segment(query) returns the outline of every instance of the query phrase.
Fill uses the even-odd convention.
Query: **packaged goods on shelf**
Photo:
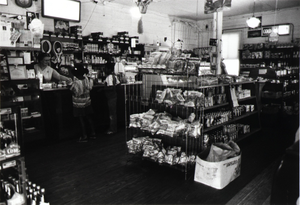
[[[94,41],[95,40],[102,39],[103,35],[103,32],[92,32],[91,35]]]
[[[255,106],[251,104],[252,105],[241,105],[233,108],[233,116],[240,116],[248,112],[253,112],[255,110]]]
[[[4,130],[0,132],[1,144],[0,156],[0,160],[2,160],[16,156],[19,156],[21,152],[20,151],[20,146],[18,143],[18,137],[15,132],[15,131],[8,129],[2,129]]]
[[[251,97],[251,90],[246,89],[242,89],[244,90],[236,91],[237,100],[238,99],[243,99],[249,97]]]
[[[250,133],[250,125],[238,124],[237,123],[238,130],[240,134],[243,134]]]
[[[145,113],[135,114],[130,115],[130,121],[129,128],[139,128],[144,131],[147,131],[153,135],[157,134],[172,137],[184,135],[195,138],[200,138],[202,125],[195,117],[195,113],[191,113],[188,119],[181,119],[179,118],[173,119],[171,114],[165,112],[163,113],[157,113],[152,110],[150,114],[149,111]]]
[[[197,85],[200,86],[216,85],[220,82],[219,81],[217,77],[215,76],[201,76],[203,77],[199,77],[197,80]]]
[[[205,102],[203,93],[198,91],[193,91],[187,90],[182,93],[182,89],[169,88],[167,88],[162,91],[163,90],[157,90],[155,100],[159,103],[165,103],[169,105],[175,105],[175,104],[179,105],[183,105],[187,107],[197,107],[204,106]]]
[[[12,109],[10,108],[2,108],[0,109],[1,121],[9,120],[10,117],[9,117],[12,112]]]
[[[65,51],[78,51],[80,48],[79,43],[69,42],[62,42],[62,50]]]
[[[26,107],[22,108],[21,109],[21,116],[23,117],[28,116],[29,112],[28,113],[28,108]]]
[[[161,139],[155,138],[151,138],[149,136],[134,138],[131,140],[127,141],[128,152],[132,154],[134,154],[141,153],[144,158],[148,158],[155,162],[158,162],[159,164],[163,164],[163,163],[171,165],[185,165],[188,163],[195,163],[195,155],[189,155],[189,156],[184,152],[182,150],[180,146],[169,146],[165,148]]]
[[[212,127],[212,126],[221,124],[226,122],[232,119],[232,112],[228,110],[229,111],[222,111],[207,113],[204,115],[205,123],[205,127]]]

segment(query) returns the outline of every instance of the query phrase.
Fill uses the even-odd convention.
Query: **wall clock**
[[[16,4],[21,7],[23,8],[27,8],[32,6],[32,0],[15,0]]]

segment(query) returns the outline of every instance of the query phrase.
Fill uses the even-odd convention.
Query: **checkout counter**
[[[48,88],[42,89],[41,96],[45,127],[45,133],[47,138],[49,142],[54,142],[59,141],[70,138],[78,138],[78,132],[81,133],[81,128],[80,124],[79,119],[73,116],[72,93],[67,87],[61,87],[59,88]],[[92,105],[94,112],[94,116],[93,114],[95,129],[96,133],[104,133],[108,129],[109,125],[109,117],[107,101],[104,91],[105,92],[106,87],[102,84],[97,84],[99,85],[94,85],[91,91],[91,97]],[[127,85],[117,86],[118,101],[117,102],[118,128],[120,130],[125,127],[125,114],[124,110],[125,106],[124,87]]]

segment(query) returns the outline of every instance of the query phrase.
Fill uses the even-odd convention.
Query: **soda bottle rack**
[[[1,148],[0,171],[1,175],[0,194],[1,192],[0,200],[0,204],[9,202],[13,204],[13,200],[17,199],[19,203],[25,204],[32,204],[32,201],[35,200],[36,204],[50,204],[44,202],[45,189],[41,188],[32,183],[28,181],[28,177],[26,173],[25,160],[24,153],[23,128],[23,121],[21,113],[21,106],[16,106],[11,108],[13,117],[13,120],[1,121]]]

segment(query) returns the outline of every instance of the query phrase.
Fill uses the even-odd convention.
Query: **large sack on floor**
[[[194,178],[194,181],[199,182],[217,189],[221,189],[228,185],[228,184],[240,175],[241,169],[241,154],[235,157],[227,159],[223,161],[217,162],[211,162],[205,161],[210,151],[210,148],[208,148],[196,157],[196,162]]]

